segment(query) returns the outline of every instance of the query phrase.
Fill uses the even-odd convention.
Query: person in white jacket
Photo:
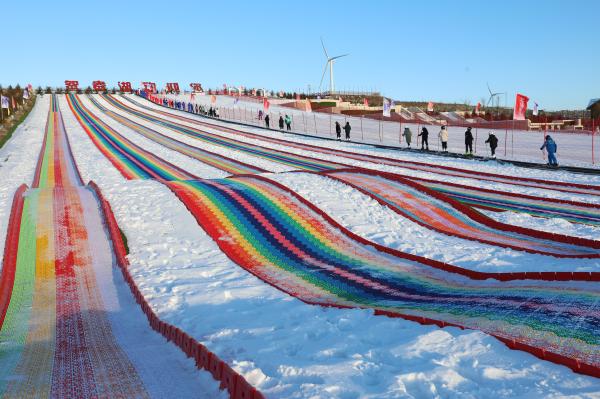
[[[442,144],[442,152],[448,152],[447,149],[448,137],[448,131],[446,128],[446,126],[442,126],[440,131],[438,135],[440,140]]]

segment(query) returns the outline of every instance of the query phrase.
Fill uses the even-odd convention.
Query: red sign
[[[93,90],[97,92],[102,92],[106,90],[106,83],[103,81],[93,81],[92,84]]]
[[[65,87],[67,91],[77,91],[78,89],[78,81],[66,80],[65,81]]]
[[[129,82],[118,82],[119,88],[122,93],[131,93],[132,91],[131,83]]]
[[[204,91],[201,84],[199,83],[190,83],[190,87],[192,88],[193,92],[198,93],[204,92]]]
[[[153,82],[142,82],[144,89],[147,93],[156,93],[156,84]]]
[[[525,120],[526,111],[529,98],[521,94],[517,94],[516,99],[513,116],[513,120]]]
[[[166,83],[166,88],[167,92],[172,92],[179,93],[179,87],[178,83],[174,82],[170,82],[172,83]]]
[[[365,107],[369,107],[369,103],[367,98],[364,98],[363,103]]]

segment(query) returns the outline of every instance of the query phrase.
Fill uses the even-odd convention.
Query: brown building
[[[600,98],[598,98],[590,100],[587,110],[590,110],[592,119],[596,119],[596,118],[600,117]]]

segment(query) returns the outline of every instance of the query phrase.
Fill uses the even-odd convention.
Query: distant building
[[[590,110],[592,119],[596,119],[596,118],[600,117],[600,98],[590,100],[588,105],[587,110]]]

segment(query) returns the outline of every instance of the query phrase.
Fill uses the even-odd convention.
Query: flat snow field
[[[524,352],[512,351],[495,339],[479,332],[448,328],[441,329],[397,319],[375,316],[368,310],[327,309],[307,305],[262,282],[230,261],[198,225],[192,216],[170,190],[156,181],[126,181],[95,147],[75,120],[61,96],[60,104],[75,157],[84,179],[96,181],[113,207],[119,224],[128,238],[132,274],[151,305],[164,319],[180,327],[208,346],[269,397],[278,398],[475,398],[600,397],[600,380],[575,374],[567,368],[540,360]],[[441,259],[446,259],[433,246],[446,245],[443,236],[422,236],[433,241],[429,247],[416,245],[416,241],[405,241],[397,229],[403,222],[390,216],[389,210],[362,199],[357,192],[340,191],[335,183],[316,181],[322,177],[305,174],[268,175],[296,190],[319,205],[346,226],[375,241]],[[451,252],[449,260],[475,269],[490,270],[523,255],[515,251],[493,250],[477,243],[474,251],[461,257],[458,249]],[[600,237],[595,229],[583,230],[570,227],[584,236]],[[554,261],[544,257],[527,257],[527,263],[547,261],[549,267]],[[206,178],[217,178],[223,175],[195,167]],[[134,132],[123,129],[124,134],[133,139]],[[337,202],[348,198],[352,200],[338,207]],[[550,172],[526,171],[525,174],[545,174]],[[186,161],[179,158],[178,164],[186,168]],[[560,177],[568,180],[571,176],[561,172]],[[537,221],[531,225],[551,227]],[[501,260],[496,265],[488,263],[497,258]],[[581,267],[574,263],[567,267]],[[413,230],[415,235],[425,233]]]

